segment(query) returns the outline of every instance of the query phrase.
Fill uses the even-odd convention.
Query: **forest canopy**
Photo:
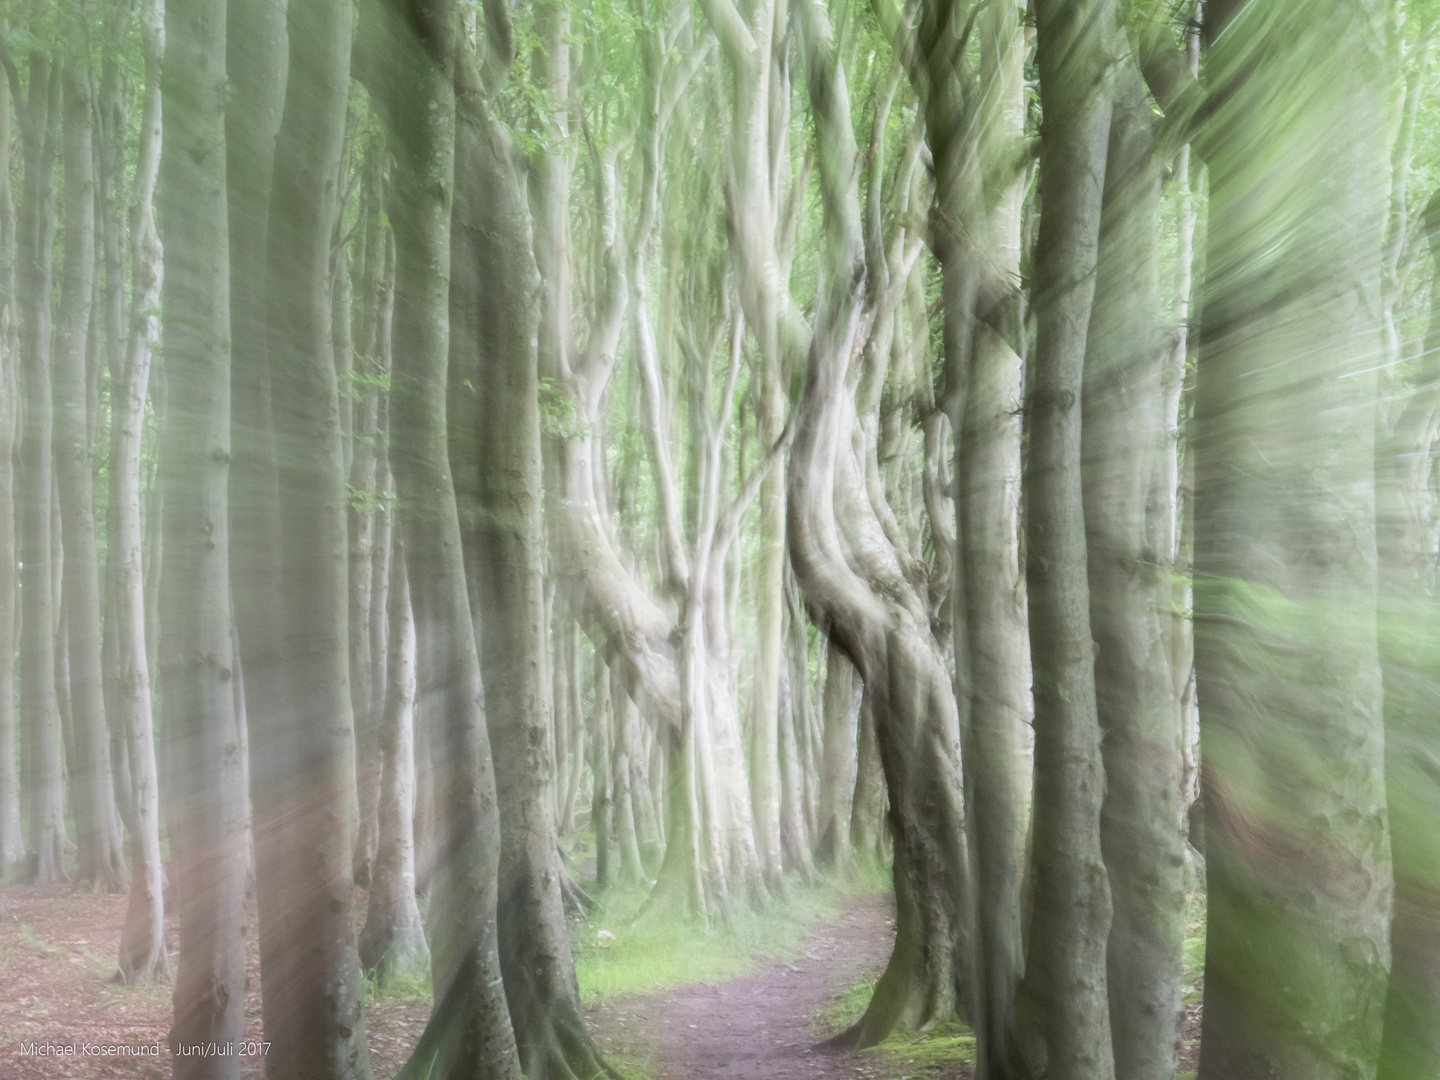
[[[882,876],[893,892],[893,948],[862,1006],[816,1049],[843,1056],[909,1033],[961,1031],[980,1080],[1419,1080],[1440,1077],[1440,362],[1440,5],[1410,0],[0,0],[0,904],[94,892],[128,897],[115,963],[127,1002],[160,985],[174,1005],[165,1064],[178,1079],[365,1080],[382,1071],[366,1026],[387,987],[422,985],[428,1013],[401,1056],[402,1080],[577,1080],[622,1075],[576,979],[576,939],[627,896],[626,926],[673,920],[708,938],[783,911],[809,886]],[[257,970],[264,1063],[202,1049],[249,1045],[246,993]]]

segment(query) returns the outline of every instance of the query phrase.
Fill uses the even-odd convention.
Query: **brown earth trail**
[[[587,1008],[587,1022],[604,1052],[639,1068],[655,1080],[887,1080],[904,1075],[919,1080],[961,1080],[970,1070],[954,1065],[940,1069],[898,1065],[881,1054],[847,1054],[818,1049],[817,1044],[834,1033],[821,1015],[859,981],[879,975],[890,953],[894,937],[893,898],[887,894],[856,897],[838,918],[816,925],[792,960],[768,960],[755,974],[715,984],[695,983],[653,994],[616,997]]]

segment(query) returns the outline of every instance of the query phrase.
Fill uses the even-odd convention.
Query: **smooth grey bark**
[[[465,66],[460,72],[454,169],[459,182],[452,220],[452,364],[460,364],[455,351],[474,352],[479,388],[475,458],[455,462],[463,486],[476,494],[475,514],[466,516],[465,542],[477,580],[470,582],[482,628],[479,654],[484,685],[486,727],[495,764],[500,827],[497,912],[500,965],[522,1072],[534,1080],[610,1073],[584,1030],[561,894],[561,872],[546,733],[550,725],[544,681],[548,631],[543,592],[544,536],[537,348],[541,308],[526,180],[518,151]],[[562,662],[571,683],[577,678],[573,637]],[[567,715],[578,706],[573,694],[567,694]],[[540,14],[541,21],[556,18],[554,10]]]
[[[349,697],[345,487],[338,386],[333,356],[330,293],[331,242],[349,86],[351,7],[349,0],[292,0],[288,7],[289,78],[275,147],[265,262],[266,350],[272,389],[271,411],[277,467],[279,566],[269,569],[281,588],[274,633],[283,650],[277,669],[279,709],[249,716],[253,805],[265,815],[255,829],[263,1017],[270,1048],[265,1065],[271,1077],[369,1078],[369,1065],[353,914],[354,735]]]
[[[390,217],[396,246],[394,338],[405,346],[394,353],[390,396],[391,452],[417,637],[417,707],[430,759],[437,831],[429,919],[435,1010],[401,1077],[519,1078],[520,1063],[505,1001],[497,946],[496,885],[499,862],[499,821],[455,489],[449,463],[446,409],[450,319],[451,226],[457,140],[457,99],[470,95],[465,108],[481,107],[456,3],[445,0],[421,7],[387,0],[367,0],[362,12],[357,68],[381,116],[394,160]],[[493,1],[485,11],[493,29],[509,29],[508,11]]]
[[[827,643],[823,712],[823,763],[820,776],[819,823],[816,840],[816,862],[823,867],[846,872],[853,859],[851,840],[851,819],[857,755],[857,738],[861,688],[854,668],[835,643]]]
[[[1365,1078],[1376,1072],[1389,967],[1392,872],[1387,812],[1381,671],[1377,652],[1374,445],[1381,264],[1387,192],[1386,113],[1393,80],[1386,46],[1394,6],[1380,1],[1283,5],[1206,4],[1207,78],[1212,115],[1199,147],[1209,166],[1208,235],[1193,449],[1196,461],[1195,648],[1201,728],[1208,914],[1200,1076],[1209,1080]]]
[[[1037,54],[1046,119],[1041,148],[1040,195],[1044,209],[1038,238],[1033,289],[1036,330],[1034,359],[1027,392],[1030,448],[1026,464],[1026,572],[1035,706],[1034,897],[1025,988],[1039,1004],[1048,1075],[1056,1080],[1108,1080],[1115,1075],[1107,994],[1105,942],[1111,925],[1111,894],[1101,847],[1101,814],[1105,780],[1096,698],[1081,477],[1081,392],[1093,296],[1111,115],[1111,65],[1116,13],[1110,0],[1076,3],[1042,0],[1037,5]]]
[[[888,803],[873,716],[862,694],[860,709],[857,719],[856,775],[850,814],[850,846],[857,856],[879,864],[885,864],[887,851],[885,826]]]
[[[16,455],[19,445],[21,407],[17,344],[15,339],[16,305],[14,256],[15,246],[15,215],[10,178],[11,148],[11,92],[8,80],[0,80],[0,318],[5,318],[5,329],[0,335],[0,880],[8,877],[22,867],[25,851],[20,815],[21,795],[17,756],[15,696],[15,654],[19,629],[16,515]]]
[[[843,64],[823,6],[811,3],[795,6],[815,120],[824,218],[821,286],[789,473],[789,550],[812,620],[842,648],[862,675],[890,797],[897,907],[896,947],[864,1017],[836,1042],[864,1046],[881,1040],[898,1026],[918,1026],[956,1016],[970,968],[970,940],[963,909],[969,873],[960,772],[960,726],[949,666],[930,626],[929,599],[903,574],[898,553],[885,534],[852,449],[859,420],[850,363],[863,350],[878,317],[893,313],[896,294],[885,283],[869,281],[859,202],[857,157]]]
[[[163,256],[154,218],[154,198],[162,145],[161,63],[164,49],[163,9],[159,0],[146,0],[139,12],[141,48],[145,66],[142,112],[129,237],[132,298],[121,370],[112,374],[112,469],[115,495],[108,509],[113,537],[107,555],[107,574],[111,578],[115,643],[113,720],[123,731],[131,783],[131,894],[120,946],[119,966],[128,984],[169,973],[164,937],[163,873],[159,831],[159,779],[154,740],[150,664],[146,640],[140,476],[145,406],[153,354],[159,341]]]
[[[204,1055],[206,1044],[232,1045],[243,1035],[246,850],[242,776],[234,708],[227,505],[230,458],[229,267],[225,130],[225,0],[168,0],[165,25],[167,47],[162,86],[166,131],[158,182],[172,196],[162,201],[160,225],[169,269],[163,291],[169,403],[161,451],[166,556],[161,586],[162,642],[169,771],[169,832],[180,923],[180,960],[174,994],[175,1022],[169,1039],[179,1080],[236,1080],[241,1073],[239,1057]]]
[[[591,716],[589,736],[591,783],[590,823],[595,835],[596,867],[595,883],[598,892],[607,888],[612,880],[611,855],[614,844],[614,801],[612,792],[611,753],[613,722],[609,671],[598,657],[595,664],[595,705]]]
[[[1180,703],[1170,665],[1174,496],[1151,502],[1165,480],[1166,440],[1164,377],[1171,346],[1161,329],[1159,275],[1161,180],[1151,99],[1134,59],[1125,54],[1116,66],[1095,297],[1089,325],[1082,400],[1082,459],[1091,630],[1096,644],[1095,683],[1107,782],[1100,832],[1115,910],[1107,946],[1107,984],[1117,1080],[1168,1080],[1175,1072],[1180,1039],[1186,900],[1181,765]],[[1157,513],[1170,519],[1156,528]]]
[[[63,63],[64,262],[60,314],[54,359],[54,451],[65,567],[63,596],[73,737],[75,755],[67,765],[79,860],[78,880],[102,891],[119,891],[129,886],[110,762],[110,737],[106,719],[101,641],[101,598],[95,529],[92,455],[94,451],[88,387],[87,360],[95,287],[95,214],[94,103],[89,70],[75,58]]]
[[[414,735],[416,689],[416,644],[403,546],[397,542],[390,557],[389,616],[386,692],[377,737],[381,758],[378,780],[378,836],[366,920],[358,941],[361,965],[383,986],[396,979],[420,979],[428,972],[430,956],[416,899],[413,812],[415,790]]]
[[[353,421],[347,494],[349,541],[349,632],[351,696],[356,736],[356,777],[358,817],[353,870],[357,884],[368,887],[378,839],[378,804],[381,766],[378,733],[384,705],[384,677],[373,670],[377,660],[383,662],[383,654],[370,639],[374,628],[375,558],[372,552],[376,530],[379,403],[383,373],[377,346],[384,301],[381,291],[389,232],[382,227],[384,154],[382,138],[371,137],[360,164],[360,238],[356,258],[358,276],[354,323],[355,376],[349,386],[341,385],[342,395],[351,398]],[[343,316],[352,317],[347,303]]]
[[[636,711],[625,690],[621,677],[615,669],[609,669],[610,689],[608,694],[612,712],[612,753],[608,765],[612,780],[611,800],[614,841],[619,854],[618,877],[631,882],[648,880],[641,854],[639,820],[643,813],[643,796],[637,795],[632,779],[640,749],[637,744]]]
[[[63,735],[55,675],[57,659],[53,630],[57,608],[52,534],[53,418],[50,360],[53,325],[51,311],[53,252],[55,221],[52,176],[57,150],[61,104],[60,69],[37,51],[28,56],[29,95],[24,97],[17,68],[5,53],[5,67],[21,124],[24,176],[19,230],[20,398],[24,410],[17,518],[21,571],[22,626],[32,630],[20,633],[22,761],[28,819],[26,840],[27,876],[40,883],[64,880],[65,811],[62,769]]]

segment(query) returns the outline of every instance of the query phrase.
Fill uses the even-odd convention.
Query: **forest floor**
[[[572,926],[588,1023],[603,1050],[633,1080],[958,1080],[968,1077],[974,1042],[962,1028],[894,1039],[879,1049],[854,1055],[822,1051],[817,1045],[858,1018],[893,944],[893,900],[883,891],[796,888],[787,903],[739,920],[738,927],[706,934],[694,928],[617,926],[614,936],[582,921]],[[172,1065],[166,1040],[172,1018],[169,980],[128,989],[115,980],[115,961],[128,898],[68,887],[9,886],[0,889],[0,1076],[8,1080],[53,1080],[57,1078],[169,1080]],[[367,1034],[375,1080],[395,1076],[419,1037],[429,1013],[429,987],[417,984],[378,992],[367,986]],[[258,955],[252,902],[246,935],[249,975],[245,1006],[247,1040],[261,1041]],[[244,1080],[264,1077],[263,1057],[242,1058]],[[173,974],[179,930],[172,916],[166,922]],[[65,1048],[61,1055],[25,1053],[33,1043]]]
[[[587,1008],[587,1020],[603,1050],[626,1072],[658,1080],[888,1080],[905,1077],[921,1080],[959,1080],[972,1074],[966,1063],[973,1041],[960,1032],[939,1032],[916,1038],[897,1038],[872,1051],[854,1054],[823,1050],[817,1045],[855,1020],[889,955],[894,940],[893,899],[887,894],[870,893],[847,898],[839,915],[814,925],[790,957],[765,960],[755,973],[720,981],[691,983],[649,994],[629,994],[605,999]]]

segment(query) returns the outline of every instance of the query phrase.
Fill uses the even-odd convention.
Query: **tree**
[[[359,939],[359,954],[363,970],[373,971],[381,986],[396,978],[421,978],[429,966],[429,955],[415,893],[415,862],[413,827],[414,781],[414,736],[416,643],[406,572],[403,544],[397,544],[390,558],[389,617],[386,693],[377,737],[382,756],[378,787],[378,836],[366,920]]]
[[[418,707],[430,756],[439,819],[429,921],[435,1012],[402,1076],[519,1078],[520,1064],[502,990],[495,921],[499,839],[494,777],[482,707],[480,671],[467,585],[458,511],[449,463],[446,414],[453,186],[455,175],[457,97],[479,91],[461,32],[457,6],[448,0],[423,8],[370,0],[362,11],[357,74],[366,82],[394,155],[392,224],[396,248],[394,337],[408,346],[394,356],[390,397],[391,453],[416,626]],[[487,5],[491,47],[513,39],[504,5]],[[492,58],[507,68],[509,59],[501,52]]]
[[[158,181],[169,196],[161,202],[160,225],[168,266],[163,293],[169,403],[161,455],[165,496],[165,561],[162,585],[162,654],[170,783],[169,831],[180,922],[180,962],[174,994],[175,1024],[170,1037],[177,1078],[232,1080],[239,1077],[239,1057],[204,1054],[207,1044],[234,1045],[243,1034],[245,833],[243,780],[234,706],[227,490],[230,459],[229,258],[225,136],[225,0],[170,0],[165,15],[166,57],[161,93],[167,125]]]
[[[17,769],[14,664],[19,623],[16,546],[16,480],[15,457],[19,444],[21,409],[17,351],[13,331],[7,331],[0,340],[0,430],[0,876],[6,877],[24,865],[25,845],[20,816],[20,776]],[[9,177],[11,154],[11,97],[9,81],[0,81],[0,310],[10,311],[10,327],[14,326],[15,311],[14,264],[15,216]]]
[[[129,887],[111,771],[109,730],[106,723],[100,632],[100,594],[94,516],[92,424],[87,359],[95,285],[95,178],[93,135],[95,106],[88,67],[74,57],[62,63],[62,83],[65,252],[59,326],[54,357],[55,460],[64,560],[64,624],[68,642],[69,689],[75,756],[69,763],[70,790],[76,822],[80,880],[107,892]]]
[[[1111,923],[1111,890],[1101,850],[1100,820],[1105,781],[1097,710],[1081,476],[1081,394],[1095,279],[1112,109],[1111,65],[1116,12],[1108,0],[1075,4],[1042,2],[1037,5],[1037,54],[1044,111],[1039,191],[1043,208],[1032,289],[1036,320],[1035,356],[1027,388],[1031,446],[1027,462],[1026,570],[1035,701],[1034,896],[1025,987],[1040,1004],[1048,1075],[1059,1080],[1109,1080],[1114,1070],[1107,991],[1105,943]]]
[[[161,64],[164,47],[163,11],[158,0],[149,0],[140,11],[140,30],[145,70],[143,106],[130,231],[132,300],[121,370],[111,373],[113,499],[108,508],[112,531],[106,566],[111,585],[116,646],[112,719],[124,732],[133,795],[130,834],[132,874],[130,901],[120,949],[120,968],[128,984],[169,972],[164,937],[163,873],[159,829],[159,780],[154,743],[149,655],[146,642],[140,476],[145,403],[153,353],[159,341],[163,256],[154,218],[154,197],[161,156]]]
[[[266,352],[272,389],[271,418],[278,470],[278,545],[279,623],[269,628],[285,645],[278,669],[278,710],[250,717],[254,801],[266,803],[266,828],[255,830],[265,1032],[273,1042],[266,1065],[275,1075],[368,1078],[369,1069],[353,913],[354,741],[348,663],[346,498],[339,393],[332,343],[330,288],[332,230],[349,86],[351,7],[348,0],[292,0],[288,7],[289,75],[275,150],[265,258]]]
[[[1377,655],[1374,442],[1381,241],[1385,217],[1385,126],[1391,5],[1380,2],[1264,6],[1206,5],[1208,127],[1200,144],[1210,172],[1209,228],[1196,404],[1196,665],[1201,716],[1208,906],[1201,1077],[1211,1078],[1370,1076],[1377,1066],[1390,951],[1391,847],[1387,825],[1380,669]]]
[[[51,309],[53,252],[55,224],[52,181],[60,116],[60,70],[37,48],[28,57],[28,96],[23,88],[16,64],[4,53],[6,72],[21,124],[24,175],[18,239],[18,290],[22,332],[20,346],[21,399],[24,408],[18,525],[23,626],[33,630],[20,635],[21,669],[22,772],[28,791],[27,874],[39,883],[63,880],[64,808],[61,722],[55,684],[55,649],[52,634],[35,630],[55,625],[55,608],[51,526],[52,450],[53,415],[50,362],[53,324]]]
[[[1167,1078],[1175,1073],[1181,1017],[1186,898],[1180,743],[1180,705],[1170,658],[1174,497],[1166,461],[1165,371],[1171,346],[1162,331],[1159,280],[1161,178],[1152,101],[1133,55],[1126,51],[1116,65],[1094,300],[1088,330],[1082,391],[1082,470],[1091,633],[1095,641],[1095,694],[1103,735],[1106,788],[1100,835],[1111,888],[1114,915],[1107,944],[1107,983],[1117,1079]]]

